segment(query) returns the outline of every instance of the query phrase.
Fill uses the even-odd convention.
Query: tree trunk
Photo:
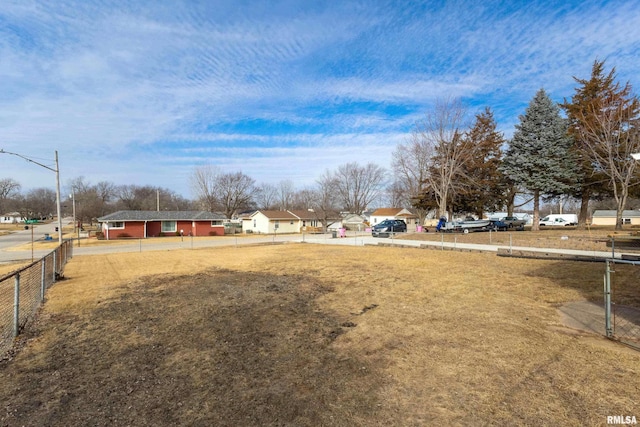
[[[622,230],[623,226],[622,218],[624,209],[628,198],[628,183],[624,183],[619,190],[616,188],[614,188],[614,198],[617,204],[616,215],[616,221],[615,230]]]
[[[579,214],[578,219],[578,229],[582,229],[586,228],[588,217],[589,210],[588,210],[590,198],[590,192],[585,190],[584,189],[581,198],[581,202]]]
[[[539,209],[540,205],[539,200],[539,190],[535,190],[534,193],[534,206],[533,221],[531,230],[534,231],[539,231]]]

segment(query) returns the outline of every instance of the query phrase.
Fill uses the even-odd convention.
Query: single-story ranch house
[[[10,212],[0,216],[0,223],[9,224],[14,224],[23,222],[24,220],[19,212]]]
[[[320,226],[320,222],[315,217],[313,212],[299,210],[289,211],[267,210],[257,210],[251,214],[242,218],[244,233],[260,233],[264,234],[283,233],[299,233],[305,231],[313,231]]]
[[[592,215],[592,225],[610,225],[615,226],[616,222],[616,210],[595,210]],[[622,223],[625,225],[640,225],[640,211],[634,210],[624,210],[622,217]]]
[[[123,210],[98,218],[105,239],[128,238],[142,238],[175,235],[209,236],[218,235],[224,235],[223,215],[204,211],[141,211]]]

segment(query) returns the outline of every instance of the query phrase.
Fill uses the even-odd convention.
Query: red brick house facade
[[[120,238],[141,238],[182,235],[187,236],[203,236],[224,235],[224,216],[210,212],[200,211],[119,211],[114,213],[98,218],[104,238],[108,240]]]

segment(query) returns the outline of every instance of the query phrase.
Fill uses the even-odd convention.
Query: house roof
[[[275,220],[300,219],[289,211],[262,210],[255,211],[251,216],[252,217],[260,213],[268,218],[269,220]]]
[[[417,216],[407,210],[403,208],[379,208],[374,211],[370,216],[393,216],[412,217]]]
[[[300,219],[307,220],[311,220],[316,219],[315,214],[314,212],[311,212],[307,210],[292,210],[288,211]]]
[[[98,218],[98,222],[103,222],[120,221],[124,222],[131,221],[175,221],[179,220],[200,221],[208,221],[226,219],[223,215],[215,213],[203,211],[145,211],[123,210]]]
[[[365,220],[364,216],[356,214],[348,214],[343,217],[342,221],[346,223],[350,222],[353,223],[360,223],[365,221]]]
[[[592,216],[595,217],[616,217],[616,210],[595,210]],[[624,210],[622,216],[627,218],[634,217],[640,217],[640,211],[634,210]]]

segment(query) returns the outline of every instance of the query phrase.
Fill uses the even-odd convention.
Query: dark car
[[[491,229],[494,231],[506,231],[510,228],[509,224],[501,220],[491,220]]]
[[[406,223],[402,220],[395,220],[387,219],[376,225],[372,227],[372,237],[380,237],[382,236],[387,237],[394,233],[403,232],[407,232],[407,227]]]

